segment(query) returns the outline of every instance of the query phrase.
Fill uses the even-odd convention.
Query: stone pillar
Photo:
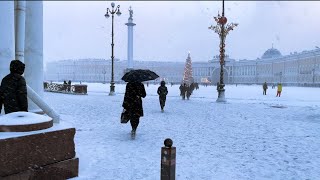
[[[162,147],[161,152],[161,172],[160,179],[163,180],[175,180],[176,162],[176,148],[174,147],[172,147],[173,142],[170,138],[166,138],[164,142],[165,147]]]
[[[134,22],[133,24],[133,19],[132,17],[133,11],[130,6],[129,13],[130,13],[130,17],[128,19],[128,23],[124,24],[128,26],[128,47],[127,54],[128,64],[127,69],[133,69],[133,26],[137,25]]]
[[[26,6],[26,19],[25,34],[26,32],[25,41],[25,58],[24,62],[26,66],[24,76],[28,85],[43,99],[43,91],[44,93],[43,84],[43,73],[44,75],[43,68],[43,1],[27,1]],[[37,112],[41,111],[33,102],[29,100],[29,111],[33,112]]]
[[[14,6],[14,2],[12,1],[0,1],[0,53],[0,81],[1,81],[3,77],[10,73],[9,67],[10,63],[14,58]]]
[[[19,60],[23,62],[24,62],[24,50],[25,32],[25,19],[26,5],[26,1],[20,1],[16,0],[14,1],[15,5],[15,59]]]

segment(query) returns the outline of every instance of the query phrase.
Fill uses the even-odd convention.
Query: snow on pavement
[[[159,85],[145,85],[147,92],[147,97],[143,99],[144,115],[140,120],[135,141],[130,139],[131,124],[120,124],[121,107],[125,89],[125,85],[116,84],[116,96],[108,96],[109,84],[88,83],[88,96],[78,96],[45,92],[45,99],[61,116],[63,120],[73,124],[77,130],[75,138],[77,155],[80,160],[80,175],[76,179],[126,180],[137,179],[155,180],[160,178],[160,152],[165,138],[171,138],[177,150],[176,165],[176,179],[180,180],[243,179],[320,179],[320,142],[319,138],[320,118],[320,103],[319,88],[284,87],[281,98],[275,97],[276,89],[269,88],[266,96],[262,96],[262,86],[247,86],[235,85],[226,86],[227,103],[215,103],[217,93],[214,86],[200,86],[200,90],[195,90],[190,100],[181,100],[178,85],[171,86],[167,85],[169,92],[164,113],[161,113],[156,90]]]

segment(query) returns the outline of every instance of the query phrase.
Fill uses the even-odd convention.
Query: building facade
[[[295,52],[284,56],[276,48],[270,48],[259,58],[252,60],[238,60],[232,59],[226,56],[224,74],[225,84],[261,84],[265,82],[270,83],[281,83],[286,85],[305,86],[320,86],[320,49],[305,51],[299,53]],[[80,60],[65,60],[47,63],[46,80],[51,81],[61,81],[66,80],[92,82],[110,82],[111,76],[111,61],[103,59],[84,59]],[[183,78],[185,62],[134,61],[134,69],[149,69],[156,72],[161,77],[154,81],[156,82],[163,80],[174,83],[181,83]],[[201,62],[192,62],[192,67],[194,82],[203,83],[210,83],[215,84],[219,81],[220,71],[219,57],[215,56],[212,60]],[[117,60],[115,62],[115,82],[120,83],[124,83],[121,79],[127,67],[127,60]]]

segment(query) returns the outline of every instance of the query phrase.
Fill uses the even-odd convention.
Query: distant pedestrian
[[[25,64],[18,60],[13,60],[10,64],[10,74],[9,74],[3,78],[1,83],[0,90],[0,106],[1,108],[3,103],[4,107],[5,114],[21,111],[28,111],[28,110],[27,88],[25,79],[22,75],[24,72],[25,68]]]
[[[71,80],[68,81],[68,87],[67,85],[68,89],[69,93],[71,90]]]
[[[146,93],[144,85],[140,82],[128,82],[126,86],[126,89],[124,98],[122,106],[128,113],[130,119],[130,123],[132,128],[131,135],[132,139],[134,139],[135,138],[136,130],[139,124],[139,119],[144,115],[143,113],[142,98],[146,97]]]
[[[266,95],[266,92],[268,88],[266,81],[263,85],[263,95]]]
[[[190,92],[190,96],[192,94],[195,88],[195,84],[193,83],[191,83],[189,87]]]
[[[164,108],[166,100],[166,96],[168,93],[167,87],[165,85],[165,81],[161,81],[161,85],[158,88],[157,92],[159,96],[159,100],[161,109],[161,112],[164,112]]]
[[[282,85],[280,82],[277,87],[277,93],[276,97],[280,97],[281,95],[282,89]]]
[[[191,85],[187,86],[186,87],[186,94],[187,100],[189,100],[192,93],[192,89]]]
[[[199,88],[199,84],[197,83],[195,83],[195,87],[197,91]]]
[[[186,95],[187,87],[186,83],[182,83],[184,84],[181,84],[179,88],[180,90],[180,95],[181,95],[183,100],[185,100]]]
[[[63,89],[61,90],[67,91],[68,89],[68,85],[66,81],[64,79],[63,85]]]

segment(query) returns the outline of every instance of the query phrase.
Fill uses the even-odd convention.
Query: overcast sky
[[[115,17],[114,29],[115,57],[122,60],[127,58],[127,28],[125,24],[128,20],[129,15],[128,8],[132,5],[134,24],[134,41],[133,56],[134,60],[155,61],[185,61],[189,50],[193,61],[207,61],[219,53],[219,36],[207,28],[212,24],[216,24],[213,19],[221,11],[222,1],[178,1],[174,2],[164,1],[160,2],[154,1],[135,2],[131,1],[115,1],[116,5],[120,5],[122,15]],[[320,2],[315,1],[311,2],[295,1],[291,2],[283,1],[247,1],[226,1],[225,6],[228,23],[236,21],[240,25],[228,34],[226,42],[226,53],[233,59],[255,59],[263,54],[272,45],[286,55],[296,51],[310,50],[320,45],[320,28],[319,17]],[[98,58],[111,59],[111,18],[107,19],[104,16],[107,7],[111,7],[111,1],[80,1],[44,1],[44,58],[46,62],[65,59]]]

